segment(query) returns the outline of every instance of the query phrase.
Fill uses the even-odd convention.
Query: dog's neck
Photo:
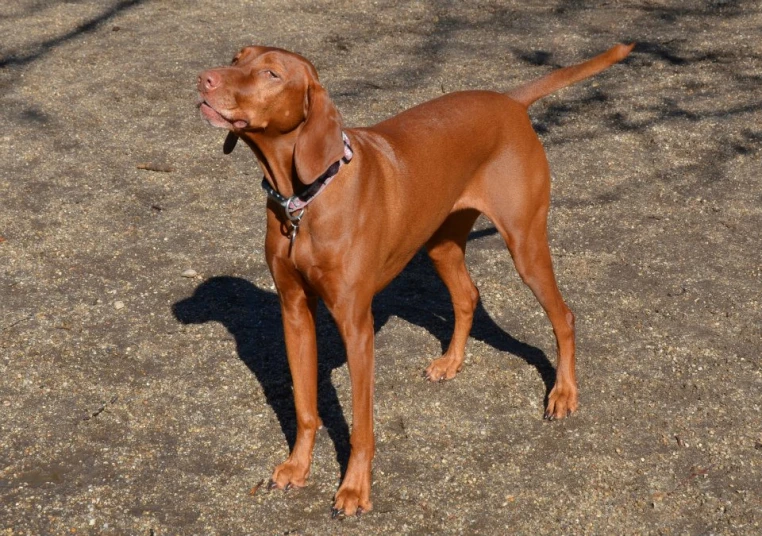
[[[266,132],[244,132],[241,136],[257,157],[266,180],[283,196],[289,197],[295,194],[296,190],[304,187],[296,174],[294,162],[294,150],[300,127],[284,134],[271,135]]]

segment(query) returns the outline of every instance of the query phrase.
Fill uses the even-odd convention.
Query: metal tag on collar
[[[291,228],[289,234],[290,243],[289,246],[289,255],[293,248],[300,224],[303,217],[306,211],[306,207],[300,211],[298,215],[294,215],[286,209],[285,212],[287,217],[291,223]]]

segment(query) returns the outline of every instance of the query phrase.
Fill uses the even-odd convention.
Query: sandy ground
[[[67,1],[19,0],[0,8],[0,534],[238,535],[401,534],[762,534],[762,306],[762,182],[759,175],[762,146],[762,6],[742,0],[577,2],[289,1]],[[430,386],[419,373],[448,343],[452,320],[449,297],[423,254],[375,301],[377,344],[375,511],[358,519],[329,519],[351,428],[348,376],[339,337],[324,309],[320,312],[321,409],[327,427],[319,434],[310,484],[286,494],[257,487],[287,455],[295,420],[277,301],[263,257],[264,196],[254,155],[240,148],[228,157],[220,151],[224,135],[201,121],[194,106],[196,73],[227,62],[242,44],[259,43],[295,50],[312,59],[348,125],[368,125],[444,92],[475,88],[504,89],[603,51],[617,41],[640,43],[630,59],[590,81],[543,100],[531,110],[555,177],[549,231],[559,284],[577,319],[581,411],[563,422],[542,422],[543,402],[554,375],[554,339],[548,322],[488,220],[479,220],[469,242],[468,263],[482,297],[464,371],[452,382]]]

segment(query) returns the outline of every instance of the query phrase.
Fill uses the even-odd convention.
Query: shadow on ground
[[[97,30],[104,24],[118,16],[122,12],[142,4],[145,0],[121,0],[95,17],[84,21],[64,34],[48,39],[39,42],[30,47],[32,51],[10,53],[0,58],[0,68],[15,66],[23,66],[36,61],[58,47],[66,43],[77,39],[84,35],[91,34]],[[19,18],[30,15],[25,10]]]
[[[184,324],[200,324],[212,321],[220,322],[235,339],[239,358],[245,363],[261,384],[266,400],[273,410],[291,450],[296,440],[296,417],[281,321],[280,304],[276,293],[262,289],[242,278],[229,276],[210,277],[198,286],[192,296],[174,304],[173,312],[178,321]],[[397,316],[428,331],[438,339],[444,352],[448,345],[454,323],[454,317],[446,288],[437,277],[426,255],[420,252],[395,280],[375,298],[373,308],[376,334],[392,316]],[[345,363],[346,359],[341,340],[326,309],[320,305],[317,322],[319,363],[318,376],[318,410],[335,448],[343,476],[346,469],[350,453],[349,427],[340,405],[336,390],[331,381],[331,372]],[[503,330],[479,303],[475,315],[471,336],[488,344],[497,350],[517,355],[538,371],[546,387],[545,401],[555,380],[554,368],[542,350],[517,340]],[[492,234],[496,231],[489,229],[472,233],[471,239]]]

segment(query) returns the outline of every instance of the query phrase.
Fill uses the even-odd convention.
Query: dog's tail
[[[585,62],[556,70],[539,79],[512,90],[507,93],[509,97],[528,107],[536,101],[558,90],[592,76],[604,70],[627,57],[636,44],[634,43],[628,45],[618,44],[607,51]]]

